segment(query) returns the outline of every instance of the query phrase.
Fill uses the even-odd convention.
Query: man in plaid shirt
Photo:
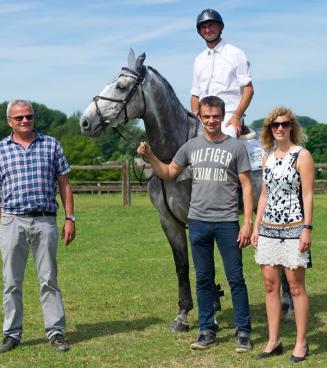
[[[66,218],[62,232],[62,238],[66,246],[73,241],[75,234],[75,223],[73,197],[72,191],[67,175],[70,169],[59,142],[53,138],[42,134],[34,130],[34,112],[31,103],[25,100],[14,100],[9,103],[7,109],[7,121],[13,132],[0,142],[0,175],[1,201],[0,245],[3,262],[4,288],[3,296],[4,312],[4,320],[3,327],[4,337],[0,350],[3,353],[15,348],[19,345],[23,329],[22,325],[23,317],[22,288],[24,273],[30,247],[31,247],[40,283],[40,296],[43,313],[46,334],[54,348],[59,351],[66,351],[70,348],[64,337],[65,319],[61,293],[57,283],[57,262],[56,258],[58,238],[58,231],[56,221],[56,214],[58,207],[56,200],[56,193],[57,183]]]

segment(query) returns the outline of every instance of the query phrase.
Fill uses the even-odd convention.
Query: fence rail
[[[117,193],[121,192],[123,195],[123,205],[131,205],[131,193],[135,193],[146,192],[146,187],[141,185],[135,181],[130,182],[129,161],[126,160],[121,162],[115,161],[110,162],[104,165],[71,165],[72,170],[105,170],[120,169],[122,174],[122,181],[71,181],[72,187],[74,193],[91,193],[100,195],[106,193]],[[315,179],[314,192],[317,193],[327,193],[327,180]],[[316,170],[323,170],[327,169],[327,163],[316,163],[315,166]],[[147,164],[145,166],[148,170],[151,166]],[[139,166],[141,169],[142,165]]]
[[[101,195],[107,193],[122,193],[122,181],[71,181],[72,188],[74,193],[88,193]],[[132,181],[130,184],[130,189],[131,193],[135,193],[146,192],[146,186],[142,186],[136,181]]]

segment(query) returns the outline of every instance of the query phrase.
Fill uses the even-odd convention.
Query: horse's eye
[[[116,89],[121,90],[119,91],[123,91],[127,88],[126,87],[119,83],[116,84]]]

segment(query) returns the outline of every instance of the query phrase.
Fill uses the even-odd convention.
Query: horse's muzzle
[[[92,126],[86,119],[81,119],[80,124],[81,133],[84,135],[92,137],[96,137],[100,135],[101,131],[103,130],[103,126],[100,124],[95,127],[95,130]]]

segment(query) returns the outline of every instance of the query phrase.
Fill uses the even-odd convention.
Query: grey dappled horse
[[[182,106],[169,83],[154,68],[144,65],[145,53],[136,58],[132,49],[128,57],[128,67],[124,67],[116,78],[106,85],[102,92],[94,98],[81,117],[80,124],[82,133],[89,136],[98,136],[102,130],[108,127],[117,127],[132,119],[138,118],[143,119],[148,141],[153,151],[159,159],[165,162],[170,162],[177,150],[189,139],[196,135],[198,122],[196,117]],[[162,227],[167,237],[173,253],[178,281],[178,296],[179,312],[171,328],[172,331],[183,331],[188,330],[187,314],[193,307],[189,277],[189,265],[186,232],[183,224],[186,220],[189,207],[191,191],[191,180],[186,170],[174,181],[163,184],[157,176],[153,176],[148,185],[148,192],[152,202],[159,212]],[[253,173],[253,183],[255,203],[255,208],[260,193],[261,185],[261,170],[259,166]],[[166,202],[162,191],[166,192]],[[248,145],[251,141],[245,141]]]

